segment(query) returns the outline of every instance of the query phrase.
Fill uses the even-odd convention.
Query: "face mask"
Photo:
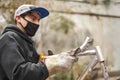
[[[28,23],[27,24],[24,28],[24,30],[25,30],[27,35],[32,36],[30,37],[34,36],[39,27],[39,25],[31,22],[27,20],[24,18]]]
[[[32,37],[33,36],[34,36],[39,27],[39,25],[31,22],[30,21],[26,21],[28,22],[25,28],[24,28],[26,32],[26,34]]]

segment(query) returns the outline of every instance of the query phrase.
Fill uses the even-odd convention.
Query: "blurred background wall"
[[[37,33],[35,37],[33,39],[35,42],[38,53],[42,52],[46,54],[49,49],[53,51],[56,54],[60,53],[60,52],[69,50],[77,47],[81,45],[87,35],[94,38],[94,46],[99,45],[101,46],[103,53],[104,57],[106,61],[107,68],[109,72],[112,72],[117,73],[113,76],[114,80],[120,77],[120,58],[119,60],[120,53],[120,48],[119,50],[120,44],[120,35],[119,37],[120,31],[119,27],[120,25],[120,1],[118,0],[28,0],[19,2],[19,0],[0,0],[0,30],[2,31],[6,24],[10,23],[14,23],[13,16],[14,10],[20,5],[25,3],[34,4],[38,6],[44,7],[48,9],[50,11],[50,15],[46,18],[40,21],[40,28]],[[77,78],[80,74],[80,71],[83,70],[84,65],[86,65],[90,58],[86,57],[81,57],[78,62],[75,65],[69,74],[69,76],[67,72],[65,75],[59,74],[57,75],[62,75],[62,77],[57,77],[53,76],[52,80],[76,80],[76,76]],[[78,69],[80,70],[76,70],[76,68]],[[114,77],[114,76],[118,76],[116,77]],[[111,74],[112,77],[112,73]]]

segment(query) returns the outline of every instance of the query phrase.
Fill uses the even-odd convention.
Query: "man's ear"
[[[16,21],[19,22],[20,22],[20,16],[16,16]]]

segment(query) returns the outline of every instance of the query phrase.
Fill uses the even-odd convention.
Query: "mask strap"
[[[20,16],[26,21],[29,22],[31,22],[27,20],[27,18],[26,20],[24,16]]]
[[[23,23],[18,22],[22,27],[25,31],[24,27],[25,28],[22,24]],[[28,22],[27,18],[26,20],[23,16],[21,16],[24,20]]]

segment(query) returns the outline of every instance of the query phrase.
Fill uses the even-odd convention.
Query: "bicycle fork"
[[[90,61],[88,65],[78,79],[79,80],[86,80],[88,75],[89,75],[89,74],[93,69],[98,62],[99,62],[101,67],[104,78],[104,80],[109,80],[109,76],[106,68],[103,56],[101,50],[100,46],[96,46],[95,49],[96,50],[95,53],[97,53],[92,55],[96,55],[93,57],[95,58],[91,60],[93,61]]]

